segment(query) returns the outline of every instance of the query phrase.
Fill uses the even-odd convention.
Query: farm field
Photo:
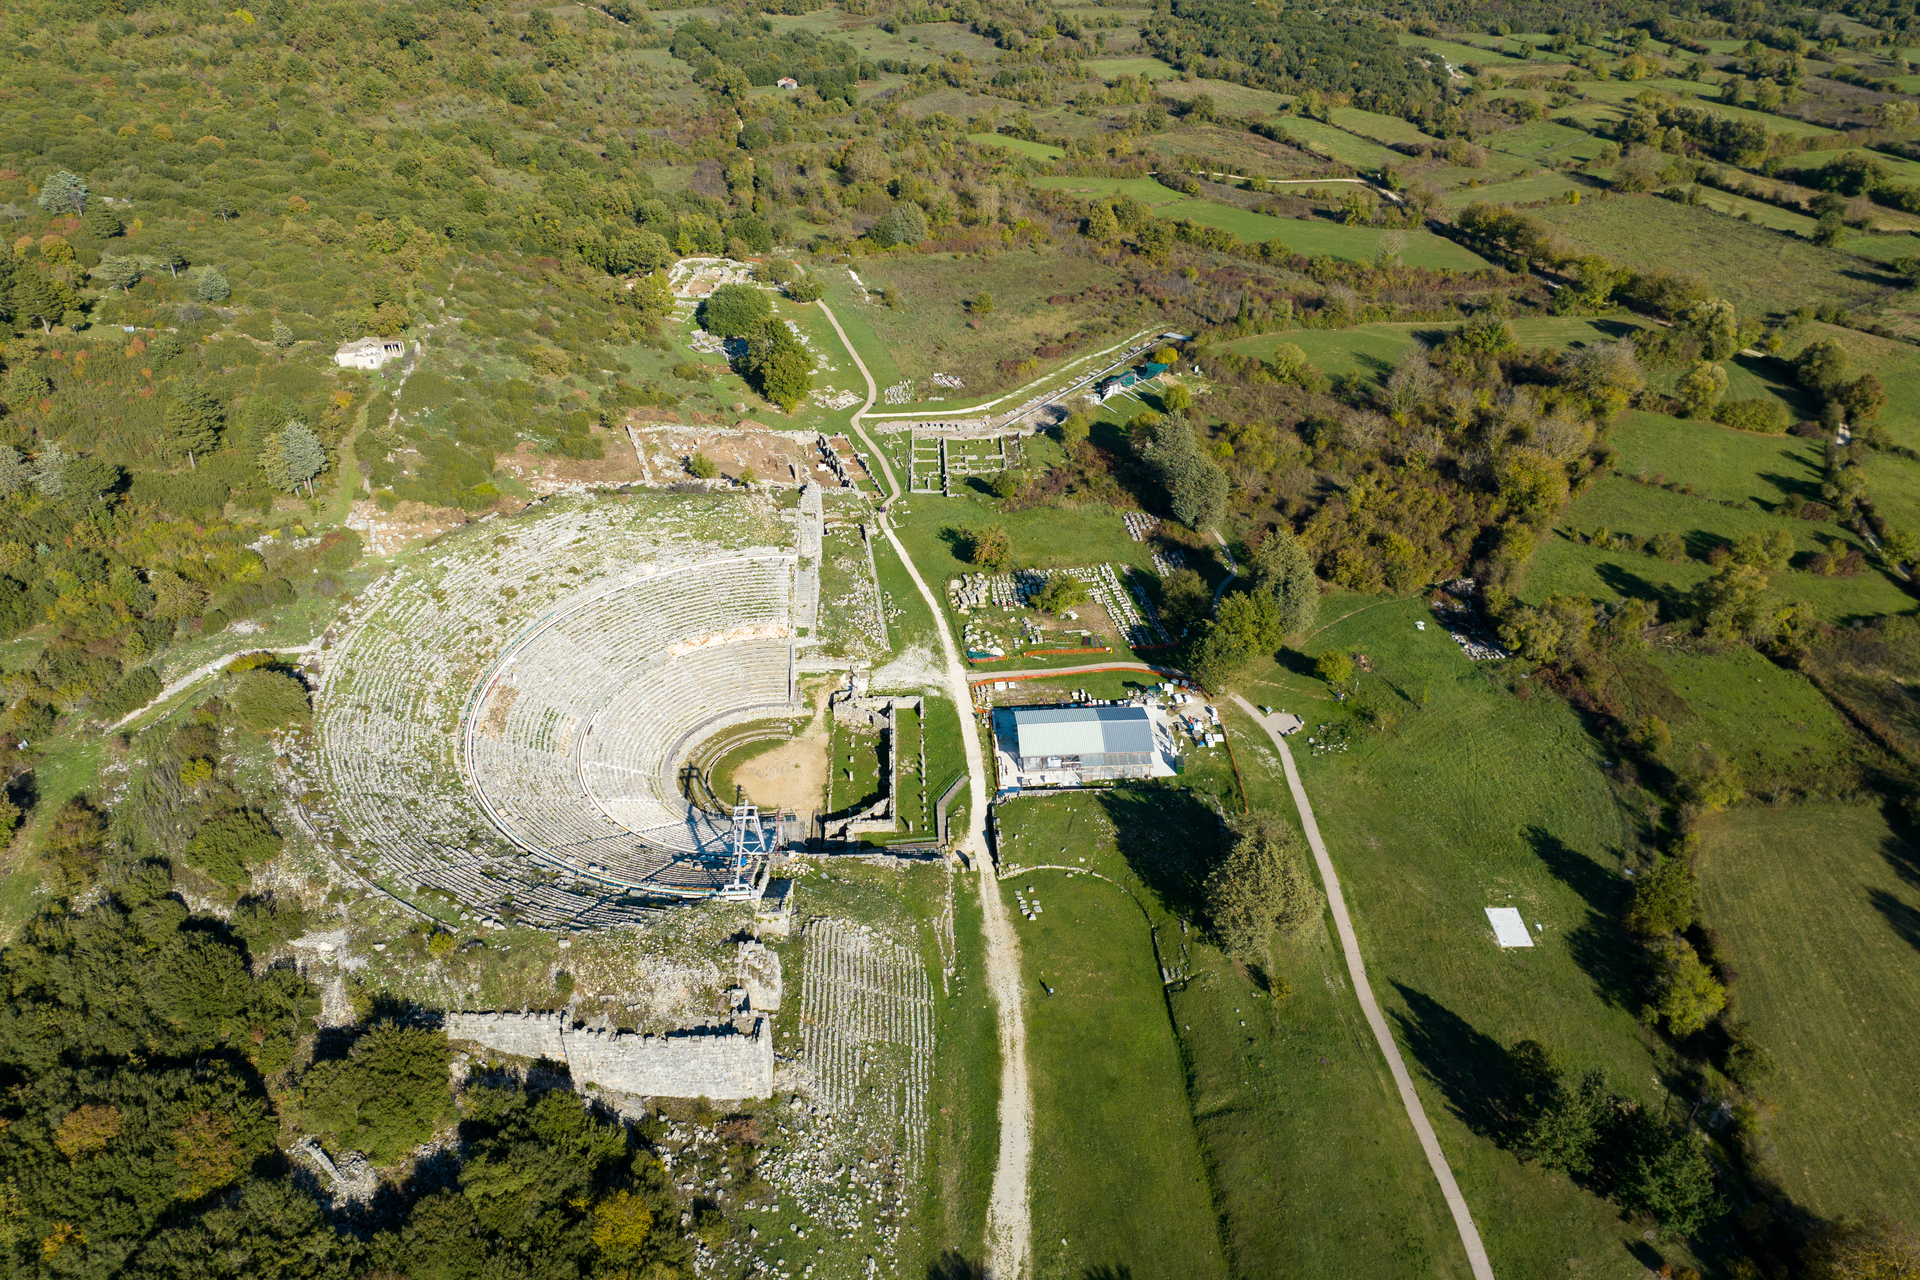
[[[1910,1101],[1920,1087],[1920,1066],[1909,1049],[1920,1030],[1920,850],[1874,806],[1821,804],[1776,809],[1745,808],[1713,817],[1703,825],[1699,866],[1701,915],[1718,933],[1740,977],[1732,990],[1736,1010],[1778,1062],[1778,1073],[1762,1087],[1770,1104],[1761,1127],[1770,1170],[1798,1205],[1819,1214],[1878,1212],[1909,1221],[1920,1215],[1920,1135],[1911,1123]]]
[[[1430,323],[1377,323],[1336,330],[1320,329],[1294,329],[1236,339],[1221,348],[1238,354],[1268,359],[1280,344],[1298,345],[1316,367],[1329,376],[1361,370],[1383,375],[1417,342],[1437,346],[1457,325]],[[1630,318],[1524,317],[1511,322],[1516,336],[1522,347],[1565,349],[1625,338],[1641,325]]]
[[[1029,158],[1041,160],[1057,160],[1066,153],[1060,148],[1052,145],[1009,136],[1003,134],[974,133],[967,135],[970,140],[981,145],[1002,147]]]
[[[1341,712],[1318,679],[1265,665],[1246,682],[1249,700],[1303,714],[1308,727],[1291,744],[1347,898],[1371,980],[1500,1275],[1641,1276],[1646,1268],[1629,1249],[1641,1230],[1587,1192],[1524,1165],[1503,1146],[1498,1089],[1513,1043],[1536,1038],[1573,1069],[1604,1068],[1620,1089],[1654,1103],[1663,1095],[1635,1018],[1637,1000],[1622,984],[1628,942],[1613,920],[1625,892],[1620,859],[1640,836],[1598,767],[1602,753],[1564,702],[1543,696],[1521,701],[1497,672],[1468,661],[1443,631],[1412,625],[1432,616],[1423,601],[1330,595],[1323,600],[1320,625],[1303,646],[1311,654],[1335,646],[1367,654],[1375,673],[1361,678],[1360,696],[1383,707],[1392,722],[1379,734],[1354,735],[1346,751],[1317,756],[1306,741]],[[1501,951],[1494,943],[1482,909],[1513,904],[1542,929],[1531,951]],[[1685,1264],[1684,1251],[1664,1242],[1661,1256]]]
[[[1537,210],[1533,215],[1558,230],[1571,245],[1644,270],[1686,268],[1686,264],[1711,264],[1715,288],[1744,315],[1786,314],[1802,306],[1832,303],[1853,307],[1883,297],[1892,282],[1860,271],[1859,259],[1712,213],[1652,197],[1617,197]]]

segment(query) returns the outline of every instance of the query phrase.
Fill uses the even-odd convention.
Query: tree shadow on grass
[[[1502,1143],[1511,1130],[1515,1120],[1514,1072],[1510,1053],[1505,1046],[1479,1031],[1435,999],[1396,981],[1393,985],[1408,1008],[1391,1012],[1403,1043],[1432,1081],[1441,1089],[1452,1113],[1477,1135]]]
[[[1920,888],[1920,848],[1896,834],[1887,837],[1882,844],[1882,855],[1900,878],[1909,885]],[[1897,822],[1902,815],[1896,812],[1893,816]]]
[[[1869,900],[1899,937],[1916,949],[1920,951],[1920,909],[1909,904],[1893,893],[1877,889],[1869,892]]]
[[[1615,562],[1602,562],[1595,567],[1595,574],[1612,590],[1621,596],[1651,601],[1657,604],[1663,619],[1672,619],[1685,613],[1685,594],[1671,587],[1657,584]]]
[[[1132,1280],[1133,1274],[1130,1267],[1122,1265],[1099,1265],[1087,1268],[1083,1274],[1082,1280]]]
[[[1602,865],[1540,826],[1530,826],[1524,833],[1529,844],[1554,877],[1575,891],[1588,907],[1587,918],[1565,931],[1571,956],[1595,984],[1596,992],[1609,1003],[1622,1008],[1635,1007],[1637,968],[1633,947],[1617,923],[1630,895],[1630,887]]]
[[[1151,784],[1121,787],[1100,793],[1101,807],[1114,824],[1117,847],[1131,869],[1167,910],[1190,919],[1204,916],[1204,879],[1226,852],[1229,839],[1217,814],[1190,792],[1172,786]]]
[[[984,1264],[967,1258],[956,1250],[947,1250],[929,1263],[926,1272],[926,1280],[987,1280],[988,1272]]]

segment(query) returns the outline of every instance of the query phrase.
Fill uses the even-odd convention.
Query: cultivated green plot
[[[1367,324],[1339,330],[1290,330],[1245,338],[1226,344],[1224,350],[1269,359],[1279,344],[1298,345],[1318,369],[1329,375],[1358,371],[1385,374],[1418,342],[1432,347],[1445,339],[1456,326],[1432,322]],[[1642,325],[1625,318],[1525,317],[1511,321],[1517,339],[1523,347],[1569,349],[1625,338]]]
[[[1671,765],[1681,766],[1700,741],[1708,742],[1725,757],[1735,761],[1749,780],[1818,772],[1837,761],[1850,747],[1851,733],[1840,715],[1805,675],[1779,667],[1750,648],[1740,647],[1714,653],[1652,648],[1647,657],[1666,674],[1672,689],[1686,701],[1686,712],[1670,719],[1673,741],[1662,752]]]
[[[1044,176],[1033,179],[1031,185],[1040,189],[1064,190],[1085,198],[1102,198],[1120,193],[1155,207],[1179,203],[1188,199],[1180,193],[1150,178],[1116,178],[1077,175],[1073,176]]]
[[[1217,112],[1256,119],[1271,118],[1279,116],[1294,99],[1291,95],[1241,85],[1227,81],[1199,78],[1190,82],[1183,79],[1167,79],[1159,82],[1159,92],[1168,97],[1187,102],[1200,95],[1212,98]]]
[[[1059,147],[1001,134],[983,133],[972,133],[967,135],[972,142],[988,146],[997,146],[1034,159],[1049,160],[1059,159],[1066,153]]]
[[[1457,187],[1445,192],[1440,203],[1448,209],[1459,209],[1476,202],[1516,205],[1528,205],[1543,201],[1562,201],[1572,192],[1591,194],[1591,185],[1562,173],[1546,172],[1473,188]]]
[[[1599,764],[1603,753],[1563,701],[1538,696],[1522,701],[1485,667],[1467,660],[1422,602],[1333,595],[1322,600],[1322,626],[1305,644],[1309,654],[1333,647],[1366,653],[1374,674],[1362,676],[1359,694],[1391,717],[1384,732],[1355,737],[1348,750],[1318,756],[1307,740],[1345,713],[1316,678],[1269,667],[1249,682],[1249,700],[1302,713],[1308,727],[1290,741],[1348,901],[1372,982],[1499,1275],[1639,1277],[1646,1270],[1629,1251],[1642,1229],[1591,1194],[1521,1162],[1504,1146],[1501,1092],[1512,1044],[1534,1037],[1574,1069],[1605,1068],[1620,1091],[1657,1104],[1661,1097],[1635,1015],[1641,997],[1627,978],[1630,944],[1614,921],[1628,884],[1618,873],[1634,829],[1615,803]],[[1538,930],[1531,950],[1497,948],[1483,910],[1512,905]]]
[[[1333,125],[1309,118],[1295,116],[1286,121],[1287,132],[1298,142],[1323,155],[1362,170],[1378,169],[1387,163],[1406,160],[1399,153]]]
[[[1037,889],[1042,910],[1034,921],[1017,920],[1029,972],[1053,985],[1057,994],[1029,996],[1034,1023],[1075,1018],[1080,1002],[1038,963],[1045,956],[1062,973],[1060,928],[1079,954],[1098,955],[1096,941],[1077,937],[1102,926],[1120,943],[1107,970],[1124,978],[1145,972],[1142,990],[1119,984],[1136,1007],[1112,1016],[1130,1035],[1113,1057],[1136,1068],[1112,1092],[1124,1102],[1167,1069],[1160,1061],[1139,1062],[1141,1045],[1178,1058],[1188,1081],[1175,1113],[1191,1126],[1173,1134],[1173,1155],[1195,1134],[1209,1179],[1212,1213],[1237,1273],[1309,1274],[1330,1267],[1354,1277],[1462,1277],[1467,1268],[1446,1212],[1348,985],[1337,949],[1317,922],[1305,939],[1275,947],[1275,971],[1287,987],[1267,986],[1219,955],[1194,920],[1191,883],[1224,849],[1212,809],[1185,793],[1156,788],[1015,802],[1001,809],[1008,858],[1017,865],[1057,862],[1108,876],[1118,884],[1054,872],[1015,876],[1010,886]],[[1041,1274],[1094,1275],[1087,1265],[1131,1266],[1133,1275],[1154,1274],[1116,1250],[1079,1249],[1085,1231],[1072,1223],[1044,1227],[1036,1181],[1035,1239]],[[1270,752],[1245,735],[1239,748],[1249,791],[1256,805],[1292,807]],[[1059,1146],[1062,1172],[1081,1182],[1091,1153],[1106,1154],[1113,1140],[1097,1135],[1077,1151],[1065,1143],[1085,1123],[1076,1117]],[[1157,928],[1165,962],[1189,977],[1161,999],[1149,920]],[[1112,1207],[1094,1205],[1088,1216],[1139,1211],[1140,1192],[1121,1188]],[[1062,1062],[1062,1092],[1106,1072]],[[1147,1134],[1165,1130],[1168,1122],[1156,1116],[1137,1128]],[[1097,1034],[1078,1051],[1088,1055],[1108,1043]],[[1050,1246],[1067,1266],[1047,1267]],[[1060,1098],[1055,1107],[1100,1105]],[[1044,1145],[1036,1150],[1036,1170],[1046,1165]],[[1213,1270],[1204,1257],[1191,1274]]]
[[[1715,571],[1704,559],[1716,547],[1732,543],[1739,535],[1783,529],[1795,536],[1799,566],[1834,539],[1849,549],[1865,549],[1857,535],[1833,525],[1729,508],[1720,503],[1668,492],[1617,477],[1604,477],[1569,507],[1560,526],[1544,540],[1529,562],[1520,595],[1533,604],[1553,594],[1584,595],[1601,602],[1627,597],[1657,601],[1665,618],[1688,616],[1690,592]],[[1907,609],[1911,597],[1871,564],[1852,579],[1797,570],[1776,575],[1770,588],[1778,600],[1802,602],[1827,621],[1844,622]],[[1611,539],[1627,533],[1643,541],[1663,533],[1677,534],[1685,541],[1690,558],[1673,564],[1645,551],[1595,545],[1574,540],[1574,533],[1585,539],[1604,529]]]
[[[1617,469],[1620,474],[1694,485],[1696,493],[1710,498],[1752,502],[1769,511],[1793,493],[1817,502],[1823,475],[1823,448],[1819,441],[1787,436],[1766,436],[1736,431],[1707,422],[1677,419],[1650,412],[1630,411],[1610,431],[1608,441],[1618,452]]]
[[[1525,158],[1537,164],[1556,164],[1568,159],[1591,160],[1600,154],[1604,143],[1587,132],[1546,120],[1539,120],[1493,136],[1485,140],[1484,145],[1491,149]]]
[[[1363,138],[1384,144],[1405,143],[1420,145],[1433,143],[1435,139],[1407,121],[1400,118],[1354,108],[1336,108],[1328,114],[1333,124]]]
[[[1654,197],[1617,197],[1584,201],[1579,207],[1544,207],[1531,215],[1557,229],[1571,247],[1645,270],[1692,271],[1709,277],[1713,290],[1748,315],[1790,312],[1803,306],[1831,303],[1854,306],[1883,297],[1894,281],[1862,271],[1860,259],[1697,208]]]
[[[1920,851],[1871,806],[1806,805],[1782,809],[1742,809],[1712,818],[1702,826],[1700,907],[1740,976],[1731,991],[1738,1011],[1779,1064],[1777,1074],[1761,1088],[1771,1105],[1763,1120],[1766,1143],[1778,1153],[1768,1170],[1800,1206],[1826,1217],[1876,1212],[1909,1222],[1920,1219],[1920,1135],[1912,1123],[1912,1100],[1920,1091],[1920,1063],[1910,1050],[1920,1032]]]
[[[1818,170],[1845,158],[1870,160],[1884,167],[1895,181],[1908,184],[1920,183],[1920,163],[1879,152],[1855,148],[1846,150],[1811,152],[1784,158],[1779,168],[1781,175],[1791,180],[1804,181],[1799,175],[1810,170]]]
[[[1111,81],[1121,75],[1129,75],[1154,79],[1174,79],[1180,77],[1180,71],[1155,57],[1126,57],[1090,60],[1083,64],[1087,72],[1104,80]]]

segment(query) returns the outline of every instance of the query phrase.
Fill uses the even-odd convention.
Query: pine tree
[[[1253,558],[1254,575],[1257,586],[1272,593],[1278,605],[1282,630],[1286,635],[1299,636],[1310,630],[1317,616],[1319,592],[1311,553],[1289,528],[1281,527],[1265,542]]]
[[[118,287],[124,292],[130,290],[131,285],[139,281],[142,273],[139,260],[131,256],[108,255],[103,257],[91,273],[92,278],[109,288]]]
[[[167,407],[163,421],[170,453],[187,455],[191,467],[197,469],[196,454],[213,446],[224,424],[225,412],[219,401],[199,387],[189,387],[180,393]]]
[[[80,236],[92,241],[97,245],[103,245],[107,241],[124,233],[124,227],[121,221],[104,200],[92,202],[87,209],[79,229]]]
[[[17,317],[41,323],[45,331],[50,333],[52,324],[60,319],[66,309],[65,300],[52,281],[40,272],[29,267],[16,272],[12,292],[12,304]]]
[[[73,173],[63,170],[50,177],[43,185],[37,201],[41,208],[51,214],[62,215],[81,213],[87,206],[89,193],[85,182]]]
[[[286,475],[297,484],[305,484],[309,498],[312,498],[312,479],[326,469],[327,463],[324,447],[316,435],[303,421],[290,420],[279,436],[280,450],[283,456]]]

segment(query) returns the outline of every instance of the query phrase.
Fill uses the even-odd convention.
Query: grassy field
[[[1734,1008],[1777,1059],[1779,1072],[1764,1088],[1769,1101],[1763,1128],[1773,1171],[1796,1202],[1824,1217],[1879,1212],[1910,1223],[1920,1220],[1920,1127],[1915,1126],[1913,1100],[1920,1091],[1920,1064],[1911,1051],[1920,1030],[1920,850],[1872,808],[1822,805],[1777,809],[1744,808],[1711,819],[1702,828],[1700,908],[1741,976],[1732,989]]]
[[[973,133],[966,136],[977,144],[1001,147],[1030,158],[1050,161],[1061,158],[1065,153],[1063,149],[1055,146],[1000,134],[986,133]]]
[[[1434,345],[1444,340],[1454,326],[1426,322],[1367,324],[1339,330],[1291,330],[1239,339],[1224,345],[1224,349],[1240,354],[1268,358],[1283,342],[1299,346],[1320,371],[1330,375],[1360,370],[1382,373],[1394,366],[1416,341]],[[1516,337],[1523,346],[1563,349],[1619,339],[1641,326],[1628,318],[1530,317],[1513,321]]]
[[[1035,1277],[1079,1277],[1095,1266],[1124,1267],[1136,1278],[1225,1277],[1228,1273],[1217,1231],[1207,1176],[1185,1096],[1181,1058],[1167,1014],[1146,918],[1132,897],[1104,880],[1042,872],[996,885],[1013,911],[1016,886],[1034,890],[1045,906],[1036,921],[1015,920],[1021,943],[1035,1117],[1032,1197]],[[1016,802],[1002,811],[1002,823],[1021,823],[1020,807],[1047,804],[1045,800]]]
[[[1121,75],[1130,75],[1155,79],[1177,79],[1181,73],[1175,68],[1155,57],[1141,56],[1089,60],[1083,64],[1087,72],[1106,81],[1111,81]]]
[[[1822,767],[1846,751],[1851,735],[1841,716],[1805,675],[1781,668],[1747,647],[1716,653],[1697,653],[1674,649],[1652,649],[1648,658],[1664,672],[1673,690],[1685,700],[1687,711],[1669,720],[1674,742],[1666,749],[1668,764],[1680,765],[1702,740],[1739,764],[1748,778],[1776,777]]]
[[[1177,78],[1160,80],[1158,90],[1166,97],[1186,101],[1203,94],[1213,99],[1217,112],[1255,119],[1269,119],[1279,116],[1293,100],[1290,95],[1239,85],[1232,82],[1200,78],[1190,82]]]
[[[1835,525],[1730,508],[1702,498],[1673,493],[1616,476],[1603,477],[1569,507],[1561,523],[1544,540],[1528,564],[1520,595],[1534,604],[1553,594],[1583,594],[1602,602],[1629,596],[1657,601],[1668,621],[1686,615],[1688,594],[1715,571],[1704,559],[1710,550],[1745,533],[1784,529],[1796,537],[1800,562],[1836,538],[1851,547],[1861,546],[1857,536]],[[1870,567],[1854,578],[1824,577],[1805,572],[1782,573],[1773,577],[1772,592],[1783,601],[1801,601],[1827,621],[1844,622],[1910,609],[1912,597],[1882,573]],[[1630,534],[1642,539],[1669,532],[1681,535],[1692,558],[1674,565],[1640,551],[1607,549],[1571,540],[1570,532],[1589,537],[1603,528],[1613,535]]]
[[[1322,927],[1274,956],[1292,991],[1277,996],[1181,924],[1192,917],[1190,878],[1221,850],[1213,812],[1182,793],[1157,788],[1013,802],[1000,810],[1011,862],[1081,865],[1118,883],[1041,871],[1016,876],[1006,887],[1034,888],[1044,908],[1036,921],[1018,921],[1028,974],[1055,987],[1052,997],[1029,985],[1030,1034],[1052,1046],[1051,1025],[1080,1026],[1084,1010],[1099,1010],[1118,1031],[1089,1031],[1056,1061],[1060,1080],[1101,1080],[1099,1101],[1048,1093],[1038,1100],[1041,1133],[1056,1115],[1061,1138],[1036,1149],[1036,1217],[1037,1275],[1087,1276],[1220,1274],[1209,1250],[1218,1223],[1234,1275],[1337,1273],[1357,1277],[1455,1277],[1467,1273],[1451,1225],[1352,996],[1336,949]],[[1143,1183],[1119,1142],[1156,1137],[1181,1173],[1196,1140],[1212,1195],[1204,1224],[1172,1220],[1167,1207],[1191,1204],[1180,1186],[1163,1192],[1164,1174]],[[1081,1207],[1078,1221],[1043,1217],[1041,1186],[1063,1190]],[[1282,803],[1285,784],[1256,764],[1259,803]],[[1155,965],[1187,970],[1190,979],[1162,997]],[[1142,1221],[1159,1224],[1167,1242],[1137,1243]],[[1105,1252],[1081,1247],[1092,1227],[1113,1238]],[[1173,1244],[1183,1244],[1188,1256],[1166,1261]],[[1082,991],[1083,973],[1097,976],[1094,991]],[[1158,930],[1159,961],[1148,922]]]
[[[1360,738],[1345,752],[1316,756],[1303,740],[1336,712],[1320,681],[1285,668],[1265,668],[1246,681],[1249,700],[1303,713],[1309,730],[1294,740],[1296,757],[1348,898],[1372,983],[1413,1069],[1429,1115],[1487,1243],[1496,1275],[1640,1278],[1649,1269],[1637,1256],[1642,1228],[1581,1189],[1522,1164],[1500,1144],[1503,1074],[1512,1044],[1538,1038],[1571,1067],[1608,1069],[1617,1088],[1657,1105],[1664,1094],[1634,1013],[1639,998],[1626,977],[1627,943],[1612,920],[1624,892],[1621,857],[1640,837],[1598,768],[1602,752],[1564,703],[1542,695],[1523,701],[1493,671],[1467,660],[1444,632],[1412,626],[1432,616],[1422,602],[1327,596],[1309,653],[1335,646],[1365,652],[1375,666],[1359,693],[1392,718],[1386,731]],[[1502,951],[1494,945],[1482,908],[1510,904],[1543,927],[1532,951]],[[1684,1251],[1670,1242],[1659,1249],[1670,1261],[1685,1262]]]
[[[1478,201],[1500,204],[1523,205],[1541,201],[1562,199],[1571,191],[1581,191],[1584,197],[1592,192],[1588,184],[1562,173],[1544,172],[1476,187],[1458,186],[1445,191],[1440,202],[1445,208],[1458,209]]]
[[[1859,259],[1707,211],[1652,197],[1617,197],[1537,210],[1534,216],[1556,228],[1570,245],[1643,270],[1709,269],[1714,288],[1746,316],[1790,312],[1802,306],[1833,302],[1852,307],[1885,295],[1892,281],[1862,271]]]
[[[1330,121],[1336,126],[1360,137],[1376,142],[1389,145],[1397,143],[1430,144],[1436,140],[1404,119],[1349,107],[1342,107],[1329,112]]]
[[[1336,126],[1305,117],[1296,116],[1286,119],[1285,128],[1293,138],[1323,155],[1360,170],[1373,170],[1393,162],[1404,162],[1405,157],[1387,147],[1360,137]]]
[[[1568,127],[1549,120],[1539,120],[1489,137],[1484,144],[1490,149],[1520,157],[1539,165],[1556,165],[1568,159],[1591,160],[1600,154],[1604,144],[1586,131]]]
[[[899,299],[899,307],[888,307],[855,289],[844,270],[822,273],[829,286],[828,298],[881,389],[903,378],[924,379],[937,372],[953,373],[966,384],[962,396],[991,395],[1009,382],[998,370],[1000,360],[1027,356],[1039,345],[1112,314],[1113,304],[1086,300],[1057,306],[1047,299],[1117,282],[1117,273],[1090,258],[1015,250],[980,259],[928,254],[882,255],[858,259],[852,266],[869,290],[892,289]],[[972,328],[965,302],[985,290],[992,295],[993,312]],[[1118,337],[1089,345],[1091,350],[1108,345]]]

